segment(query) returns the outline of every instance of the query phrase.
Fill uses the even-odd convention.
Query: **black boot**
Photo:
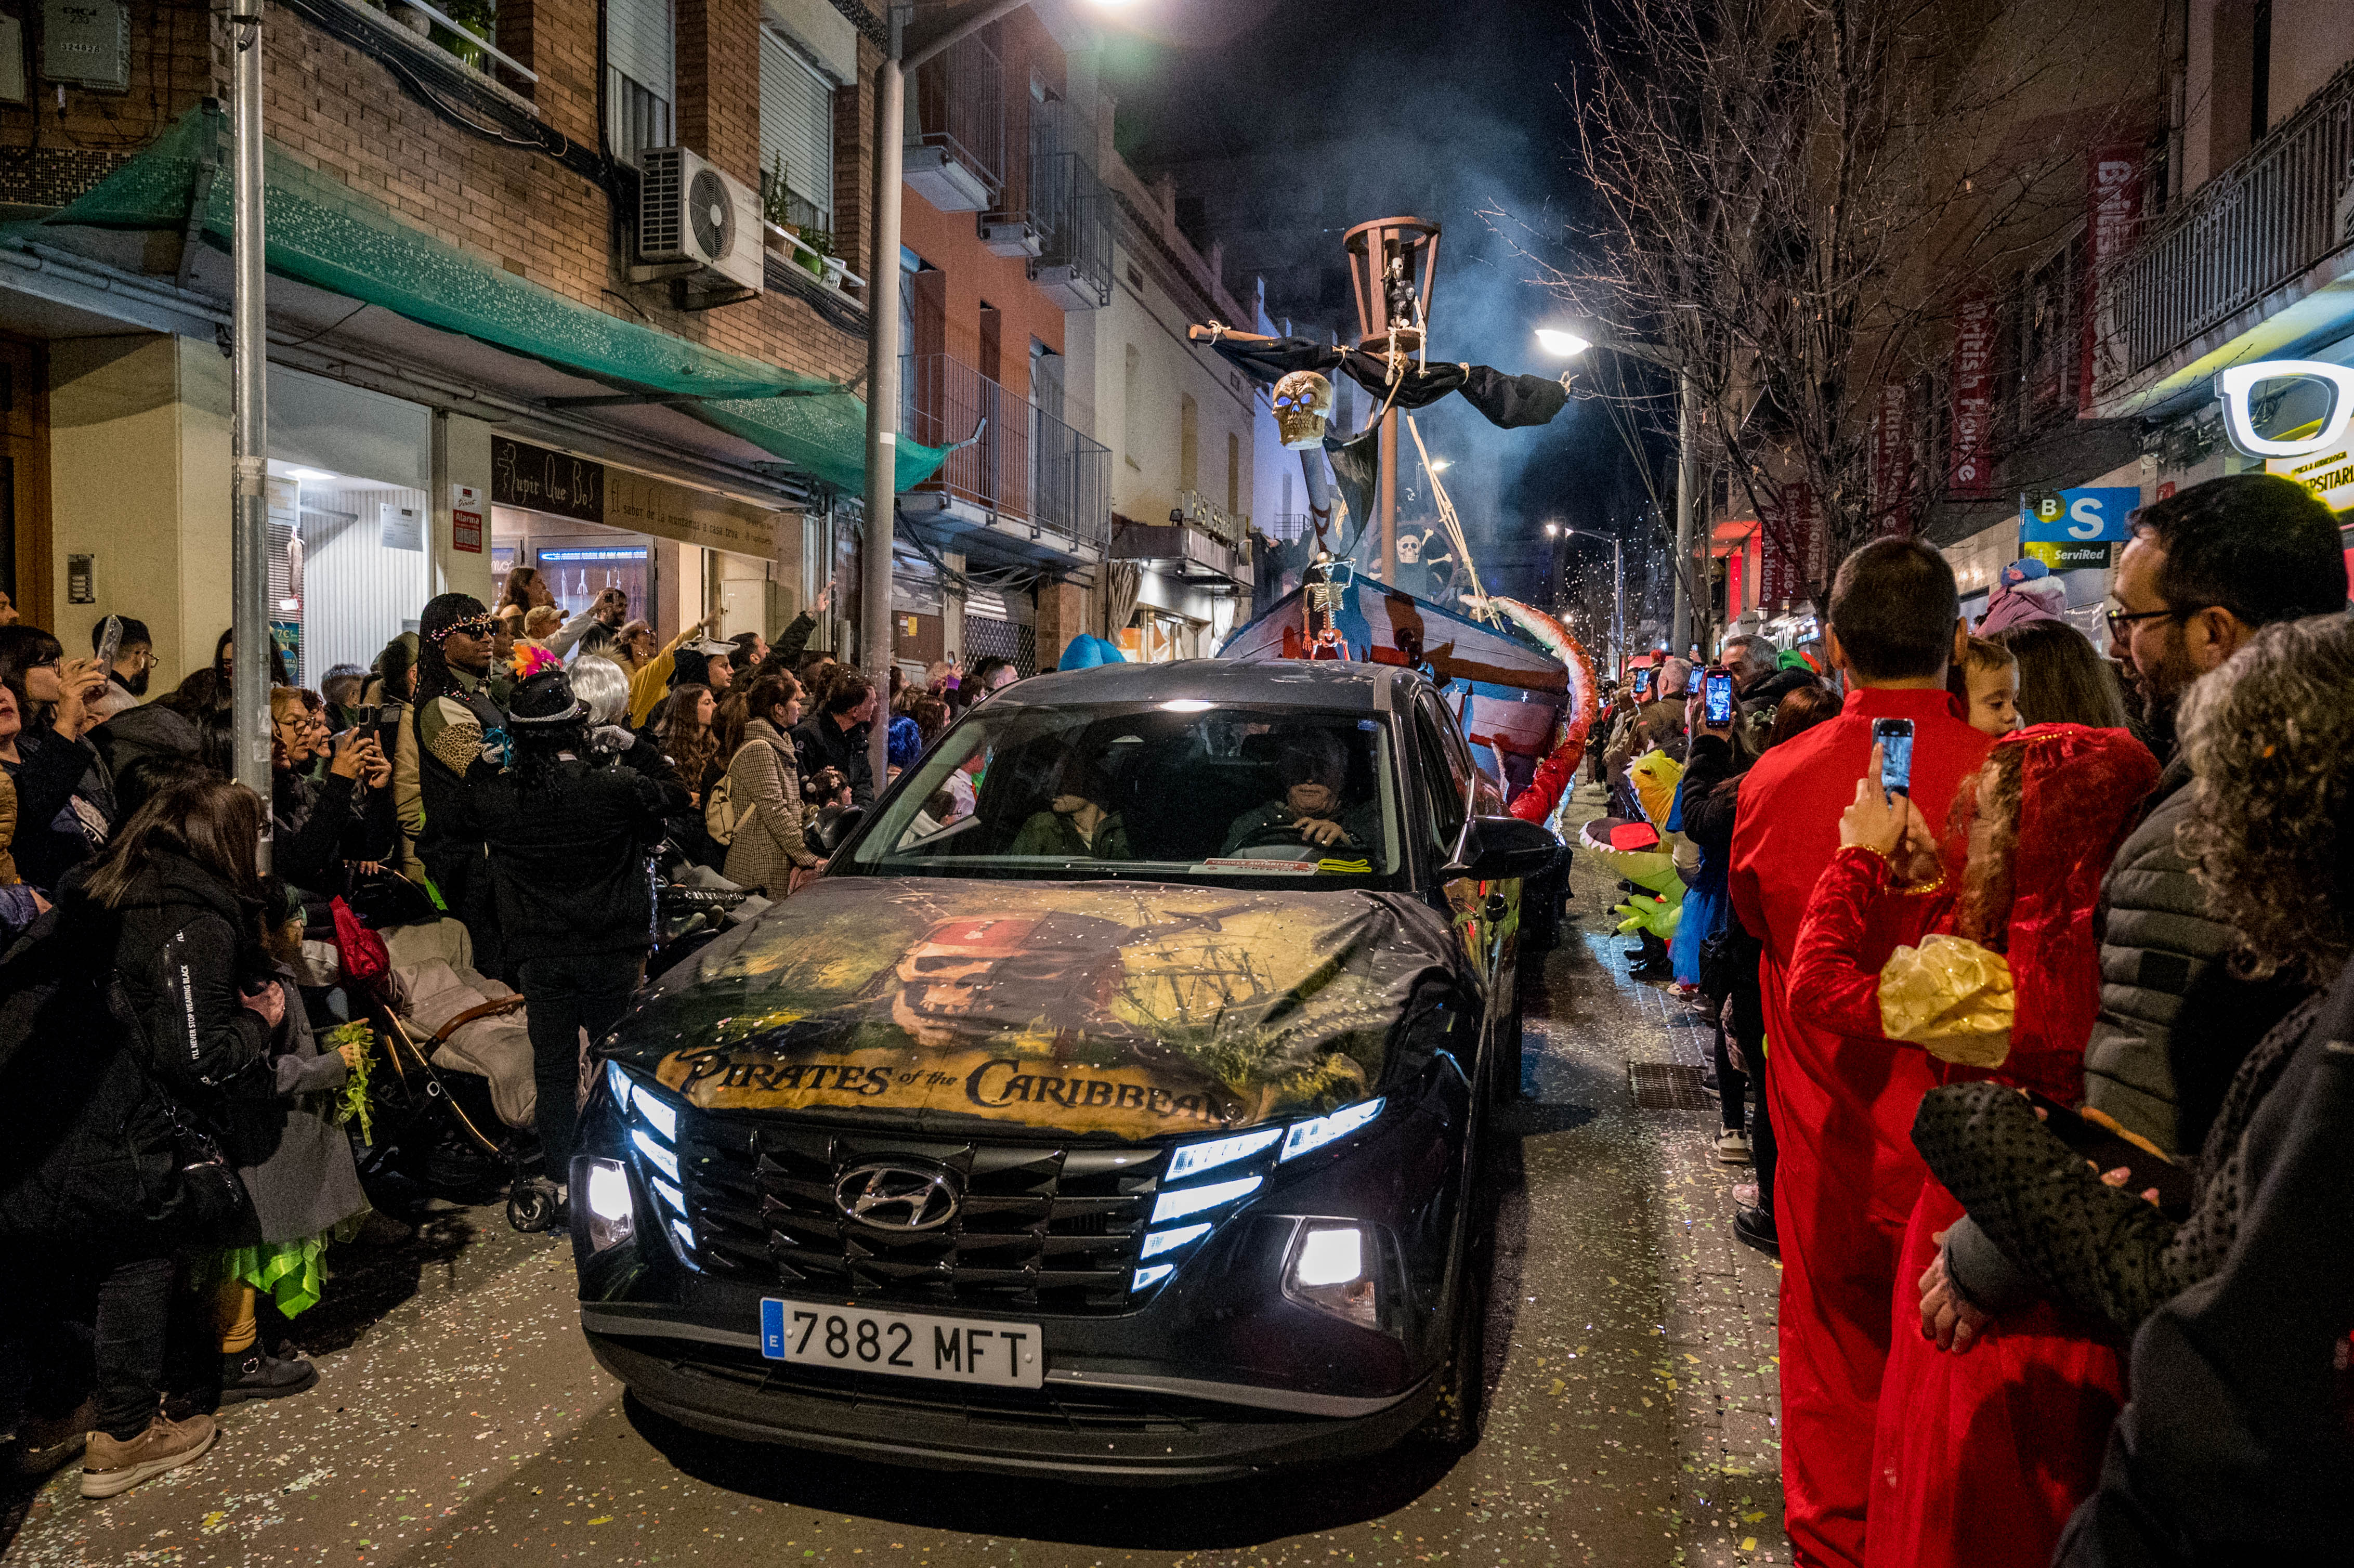
[[[1770,1255],[1779,1256],[1778,1238],[1775,1221],[1770,1212],[1759,1207],[1744,1207],[1737,1210],[1734,1223],[1735,1237],[1745,1245]]]
[[[219,1403],[224,1405],[249,1400],[268,1400],[301,1393],[314,1386],[319,1375],[315,1365],[302,1358],[280,1359],[262,1351],[258,1343],[244,1352],[223,1354],[223,1380]]]

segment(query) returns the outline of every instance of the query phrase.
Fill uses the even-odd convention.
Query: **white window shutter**
[[[668,105],[675,105],[673,26],[670,0],[607,0],[607,54],[610,67]]]
[[[770,175],[780,156],[785,165],[787,189],[821,213],[821,225],[831,230],[832,220],[832,83],[805,60],[795,48],[765,26],[760,35],[760,125],[762,174]]]

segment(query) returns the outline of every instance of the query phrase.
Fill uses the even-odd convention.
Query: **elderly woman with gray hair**
[[[2180,728],[2198,803],[2179,836],[2206,890],[2211,912],[2240,932],[2236,967],[2252,978],[2280,976],[2306,989],[2306,996],[2243,1062],[2191,1171],[2195,1202],[2179,1222],[2124,1186],[2120,1172],[2091,1170],[2019,1095],[1985,1082],[1938,1088],[1925,1097],[1913,1137],[1930,1166],[2006,1255],[2035,1275],[2053,1298],[2132,1332],[2165,1300],[2216,1271],[2232,1245],[2243,1202],[2261,1181],[2269,1144],[2294,1106],[2274,1104],[2283,1088],[2301,1082],[2327,1039],[2354,1037],[2342,1019],[2333,1033],[2317,1025],[2344,1010],[2324,1005],[2354,945],[2354,836],[2342,829],[2354,813],[2354,624],[2341,613],[2270,626],[2187,697]],[[1968,1308],[1967,1279],[1939,1279],[1924,1300],[1924,1330],[1965,1343],[1985,1318]]]

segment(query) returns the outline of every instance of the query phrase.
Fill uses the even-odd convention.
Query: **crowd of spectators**
[[[0,1234],[22,1282],[0,1312],[0,1436],[17,1471],[40,1474],[80,1457],[84,1495],[111,1497],[204,1455],[221,1404],[299,1394],[317,1381],[310,1362],[267,1335],[320,1298],[327,1245],[397,1241],[408,1227],[371,1211],[344,1109],[366,1043],[331,1035],[354,1007],[307,955],[366,940],[370,925],[432,924],[470,970],[521,991],[532,1049],[537,1178],[562,1215],[583,1032],[604,1033],[641,983],[656,927],[654,874],[781,900],[822,869],[828,821],[873,801],[872,726],[886,724],[890,775],[915,764],[961,709],[1014,678],[1006,660],[935,663],[919,686],[895,675],[888,699],[863,674],[809,645],[830,592],[776,634],[716,639],[716,615],[663,642],[616,588],[568,617],[535,570],[510,572],[493,609],[462,594],[441,594],[367,666],[335,664],[306,689],[270,648],[269,800],[234,784],[230,677],[240,651],[224,631],[207,663],[168,693],[150,694],[155,647],[144,625],[111,617],[90,630],[90,658],[11,616],[0,628]]]
[[[2250,474],[2209,482],[2143,509],[2116,567],[2107,657],[2041,597],[2012,592],[1974,635],[1945,558],[1920,541],[1875,540],[1840,566],[1820,649],[1782,653],[1751,637],[1721,650],[1740,700],[1730,721],[1709,723],[1690,666],[1664,659],[1649,703],[1614,695],[1596,776],[1614,780],[1655,747],[1682,762],[1675,817],[1688,885],[1674,955],[1637,952],[1637,973],[1680,985],[1718,1022],[1719,1155],[1757,1166],[1734,1222],[1740,1239],[1778,1254],[1783,1489],[1796,1562],[1892,1566],[2319,1562],[2343,1556],[2354,1500],[2354,1429],[2345,1414],[2351,1199],[2341,1150],[2350,1130],[2354,842],[2340,832],[2354,800],[2354,631],[2337,520],[2297,483]],[[1883,787],[1881,726],[1910,732],[1909,785]]]

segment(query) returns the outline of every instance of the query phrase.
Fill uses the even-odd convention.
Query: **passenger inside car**
[[[1078,857],[1125,861],[1132,857],[1122,819],[1105,804],[1112,799],[1112,787],[1102,768],[1075,748],[1064,757],[1048,810],[1034,813],[1023,825],[1005,853],[1012,856]]]
[[[1271,846],[1299,846],[1325,850],[1346,848],[1364,850],[1378,846],[1381,832],[1379,805],[1369,800],[1344,806],[1342,798],[1348,775],[1348,758],[1340,739],[1328,731],[1317,728],[1288,736],[1277,758],[1276,774],[1284,797],[1255,808],[1235,820],[1220,853],[1229,856]]]

